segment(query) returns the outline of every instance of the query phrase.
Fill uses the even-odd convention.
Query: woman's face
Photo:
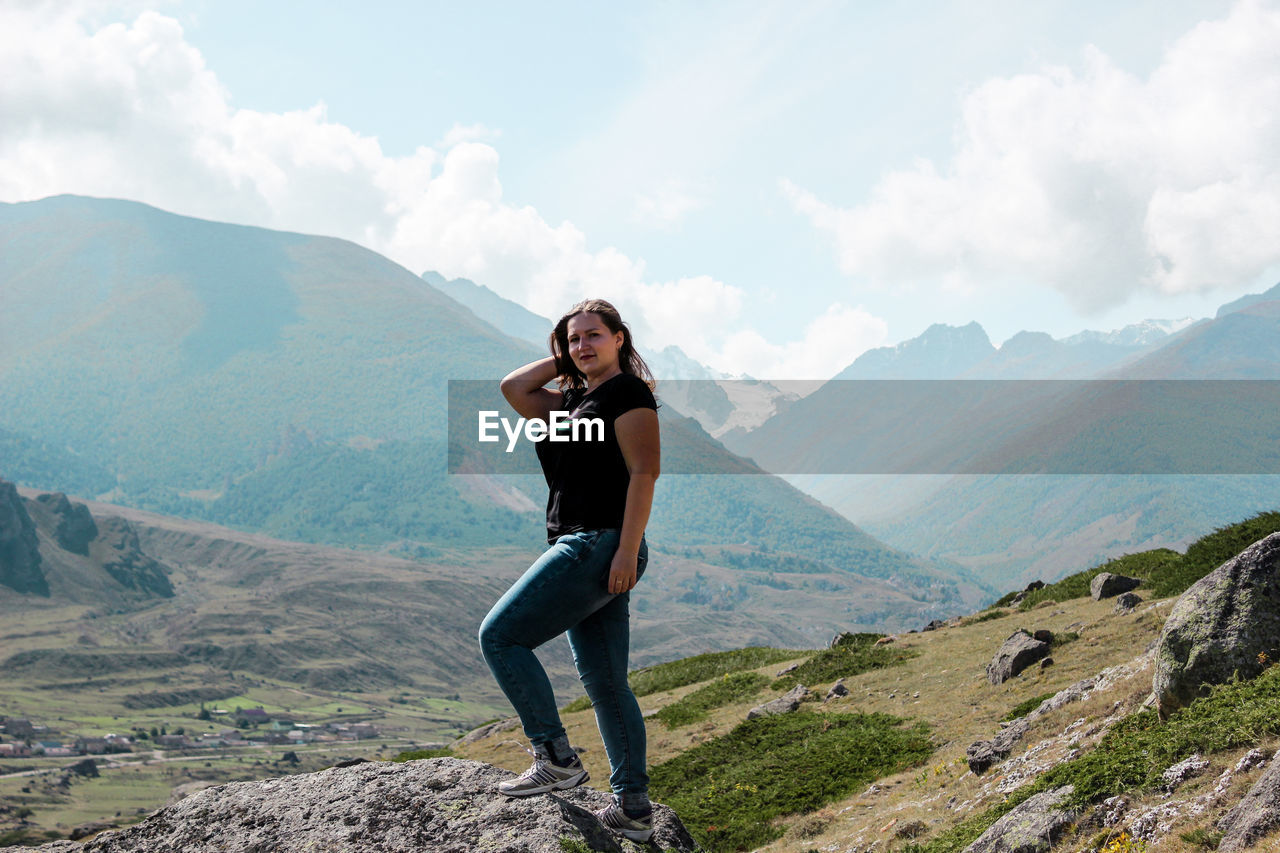
[[[611,374],[618,367],[619,351],[623,341],[623,332],[611,332],[598,314],[590,313],[580,313],[569,319],[567,326],[569,354],[576,366],[590,379]]]

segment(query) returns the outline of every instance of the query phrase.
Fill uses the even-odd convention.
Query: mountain
[[[937,474],[933,476],[797,475],[787,479],[889,542],[937,558],[961,562],[992,584],[1055,578],[1068,568],[1062,556],[1068,552],[1099,561],[1134,549],[1184,546],[1190,533],[1212,519],[1263,511],[1280,500],[1280,477],[1259,474],[1248,476],[1041,475]],[[930,369],[953,378],[1026,378],[1036,363],[1061,371],[1040,378],[1086,375],[1104,379],[1272,379],[1280,369],[1280,300],[1247,298],[1211,321],[1164,323],[1152,321],[1105,335],[1089,333],[1059,342],[1027,332],[1014,337],[995,353],[978,360],[982,342],[972,325],[959,330],[936,327],[920,339],[880,352],[879,377],[908,374],[918,379]],[[1048,438],[1060,438],[1058,424],[1071,422],[1074,412],[1092,403],[1070,394],[1055,402],[1052,384],[1038,400],[1014,386],[1004,403],[997,392],[986,407],[960,418],[943,408],[906,421],[870,404],[855,410],[843,399],[856,389],[833,383],[745,438],[728,437],[728,446],[774,470],[821,470],[816,463],[800,468],[769,456],[783,446],[834,455],[827,471],[856,470],[848,460],[884,456],[910,435],[922,455],[931,447],[943,458],[963,458],[966,448],[998,459],[1049,447]],[[1222,435],[1221,451],[1232,453],[1233,411],[1201,408],[1181,415],[1186,435]],[[828,422],[833,411],[848,425],[842,442],[826,439],[811,446],[783,439],[820,420],[815,410]],[[1142,424],[1142,402],[1117,385],[1109,406],[1114,417],[1129,412],[1130,423]],[[932,348],[969,354],[964,371],[949,373],[921,355]],[[1076,453],[1091,454],[1113,439],[1084,432],[1075,437]],[[1092,358],[1068,362],[1063,353],[1069,351]],[[894,353],[902,353],[900,369],[895,368]]]
[[[504,298],[488,288],[464,278],[447,279],[435,271],[426,271],[420,276],[426,283],[472,311],[475,315],[510,337],[526,341],[543,350],[547,349],[548,336],[555,322],[529,311],[513,301]]]
[[[74,492],[62,477],[84,486],[89,469],[108,472],[112,486],[89,497],[312,543],[377,549],[425,559],[487,546],[529,547],[541,540],[545,486],[538,476],[452,475],[446,466],[450,380],[483,380],[484,387],[542,350],[509,336],[403,267],[346,241],[200,221],[128,202],[67,197],[0,207],[0,292],[15,309],[0,316],[0,426],[22,456],[0,459],[0,473],[28,471],[28,486]],[[801,618],[800,636],[818,636],[838,624],[910,625],[953,611],[983,593],[972,580],[874,540],[843,517],[775,477],[696,474],[663,477],[649,526],[650,542],[726,579],[692,596],[708,616],[732,610],[784,631],[781,620]],[[752,470],[678,411],[660,388],[666,471]],[[776,573],[811,574],[850,598],[843,615],[806,618],[814,609],[779,611],[766,593]],[[33,466],[35,448],[62,449]]]

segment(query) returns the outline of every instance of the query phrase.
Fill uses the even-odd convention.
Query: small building
[[[94,755],[106,754],[108,750],[108,743],[106,738],[94,737],[82,737],[77,739],[76,744],[76,748],[81,754]]]
[[[153,740],[158,747],[179,749],[183,748],[187,748],[190,744],[185,735],[168,734],[156,736]]]
[[[235,716],[237,720],[253,724],[262,724],[269,723],[271,718],[263,708],[259,707],[251,709],[237,709]]]
[[[20,742],[12,742],[8,743],[0,743],[0,757],[30,757],[32,753],[32,749],[24,743]]]
[[[355,723],[350,726],[350,732],[357,740],[370,739],[378,737],[378,732],[375,726],[370,723]]]
[[[4,721],[3,730],[4,733],[16,739],[29,739],[35,737],[35,728],[28,719],[18,718],[8,718]]]

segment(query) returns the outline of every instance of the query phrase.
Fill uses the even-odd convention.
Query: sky
[[[184,215],[351,239],[411,269],[470,279],[553,319],[580,298],[603,295],[619,307],[643,349],[673,345],[715,369],[773,379],[822,379],[836,374],[868,348],[897,344],[936,324],[980,323],[997,346],[1022,329],[1063,337],[1085,329],[1110,330],[1150,318],[1210,317],[1220,304],[1280,282],[1280,0],[864,2],[362,2],[0,0],[0,201],[17,202],[66,193],[133,199]]]

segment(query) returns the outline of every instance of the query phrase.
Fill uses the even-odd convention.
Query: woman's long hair
[[[656,383],[646,363],[634,347],[630,329],[612,304],[602,299],[589,299],[578,303],[560,318],[549,338],[550,351],[555,359],[559,390],[578,389],[586,387],[586,376],[576,365],[569,354],[568,333],[567,328],[570,319],[580,314],[589,313],[598,315],[611,333],[623,333],[623,343],[619,350],[619,366],[622,372],[637,376],[646,382],[651,391],[655,389]]]

